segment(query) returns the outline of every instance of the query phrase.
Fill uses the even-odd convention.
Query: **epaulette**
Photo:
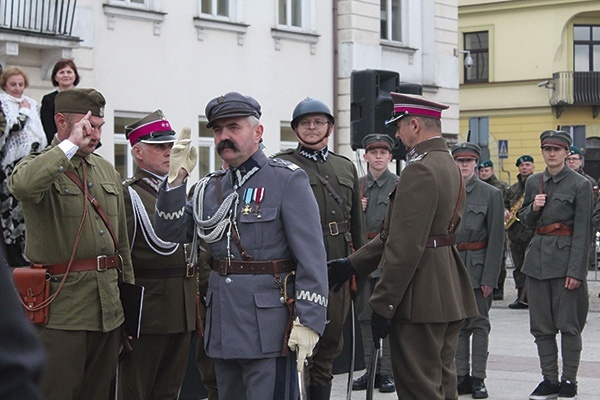
[[[128,178],[122,181],[122,186],[125,187],[129,186],[140,179],[139,177],[135,176]]]
[[[269,157],[272,158],[276,158],[281,155],[285,155],[292,154],[297,150],[293,148],[290,148],[283,150]]]
[[[224,175],[228,172],[227,171],[226,169],[222,169],[218,170],[211,172],[206,175],[206,177],[214,177]]]
[[[269,160],[269,164],[273,166],[278,167],[286,168],[290,170],[294,171],[300,168],[300,167],[293,163],[289,161],[279,158],[273,157]]]
[[[346,160],[350,162],[352,162],[352,161],[349,157],[339,154],[335,153],[331,151],[328,151],[328,156],[333,156],[341,158]]]

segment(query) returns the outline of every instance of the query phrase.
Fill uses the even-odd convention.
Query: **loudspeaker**
[[[351,78],[351,146],[354,151],[362,147],[362,142],[365,136],[372,133],[386,133],[397,143],[392,152],[395,159],[405,158],[406,150],[402,144],[395,139],[396,127],[395,123],[386,127],[385,121],[391,118],[393,114],[393,102],[390,96],[390,92],[422,95],[422,85],[410,83],[399,83],[399,73],[391,71],[379,70],[352,71]]]

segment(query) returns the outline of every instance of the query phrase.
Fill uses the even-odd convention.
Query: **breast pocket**
[[[486,205],[467,204],[465,212],[465,216],[463,218],[463,222],[466,229],[471,230],[480,230],[483,226],[485,221],[487,209]]]
[[[240,233],[244,246],[248,249],[253,249],[270,248],[279,243],[284,236],[283,228],[278,219],[279,208],[275,207],[261,207],[257,209],[255,205],[252,211],[244,215],[243,208],[240,218],[240,226],[239,224]]]
[[[102,192],[105,202],[100,206],[104,207],[108,215],[114,216],[118,215],[118,200],[119,196],[122,192],[121,187],[111,182],[101,182],[100,185],[103,188]]]
[[[54,190],[59,194],[56,206],[59,211],[56,213],[66,217],[71,216],[82,216],[82,205],[80,196],[84,196],[79,188],[72,182],[54,182]]]
[[[340,193],[337,193],[344,199],[345,205],[346,213],[350,214],[352,209],[352,201],[354,189],[354,182],[353,180],[343,176],[338,176],[338,181],[340,189]]]
[[[575,196],[571,194],[565,193],[555,193],[552,197],[551,201],[552,214],[560,217],[564,219],[569,218],[573,215]]]

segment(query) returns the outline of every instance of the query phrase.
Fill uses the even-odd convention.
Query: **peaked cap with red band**
[[[393,115],[391,119],[385,122],[389,124],[409,115],[427,117],[441,119],[442,111],[447,109],[450,107],[444,104],[431,101],[419,95],[412,95],[392,92],[390,94],[394,104]]]
[[[557,147],[564,148],[568,151],[572,143],[572,139],[568,132],[563,131],[551,130],[546,130],[540,135],[541,147]]]
[[[145,117],[140,119],[125,127],[125,134],[127,138],[132,146],[139,142],[153,144],[176,142],[175,132],[161,110],[159,109]]]

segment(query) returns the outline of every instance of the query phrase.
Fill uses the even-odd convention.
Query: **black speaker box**
[[[362,142],[365,136],[372,133],[386,133],[397,143],[392,152],[395,159],[405,158],[406,152],[404,146],[395,139],[396,127],[395,123],[386,127],[385,121],[391,118],[393,114],[393,102],[390,96],[390,92],[395,92],[411,94],[422,94],[422,85],[410,83],[400,83],[399,73],[391,71],[367,69],[369,70],[353,71],[351,75],[351,146],[354,151],[362,147]]]

